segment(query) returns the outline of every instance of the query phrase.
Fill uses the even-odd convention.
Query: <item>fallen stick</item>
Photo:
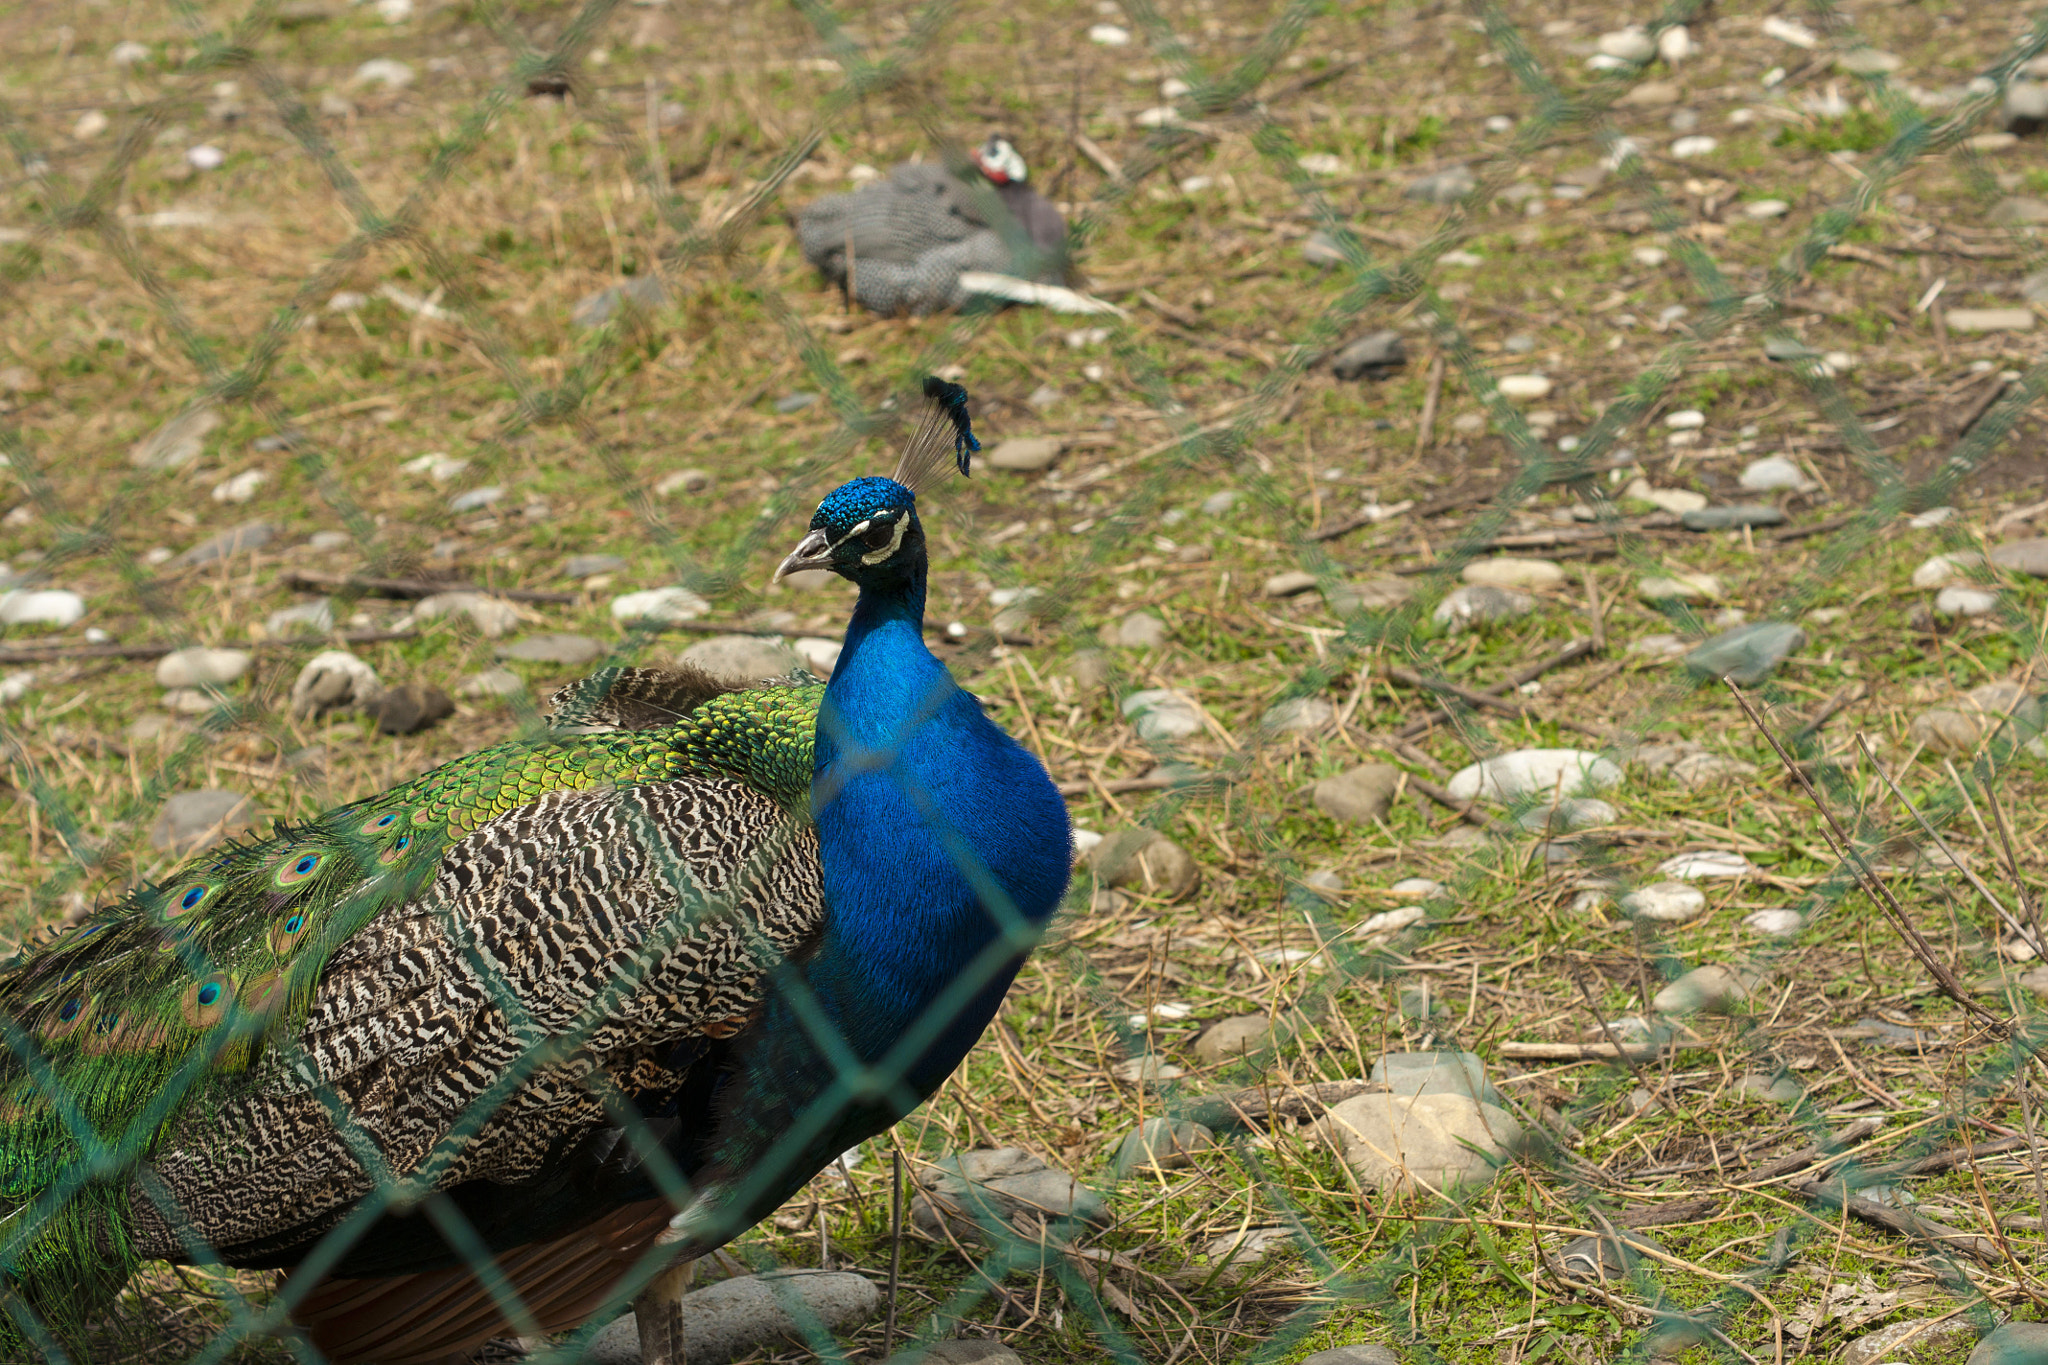
[[[95,644],[30,647],[0,650],[0,666],[91,659],[146,659],[159,658],[191,646],[169,643],[157,643],[145,645]],[[330,635],[308,635],[282,639],[247,642],[226,642],[213,648],[252,650],[288,648],[318,648],[333,643],[337,637]],[[363,644],[410,640],[416,638],[417,631],[362,631],[345,633],[338,638],[342,644]]]
[[[470,592],[514,601],[564,605],[582,601],[582,594],[507,588],[493,588],[457,582],[328,574],[295,569],[286,571],[282,578],[287,586],[304,591],[338,591],[398,599],[422,598],[443,593]]]
[[[1915,1239],[1957,1251],[1987,1265],[2002,1265],[2006,1259],[1995,1240],[1943,1224],[1907,1210],[1889,1207],[1849,1193],[1844,1182],[1809,1181],[1795,1187],[1802,1196],[1832,1208],[1841,1208],[1859,1219]]]
[[[1504,698],[1507,694],[1561,666],[1598,652],[1598,646],[1590,639],[1576,638],[1554,653],[1518,671],[1482,694],[1490,698]],[[1439,717],[1434,713],[1410,722],[1394,732],[1395,739],[1408,740],[1425,733],[1438,723]]]
[[[1529,1041],[1505,1041],[1500,1046],[1500,1056],[1509,1060],[1550,1061],[1561,1062],[1628,1059],[1636,1062],[1654,1060],[1660,1053],[1660,1045],[1650,1043],[1619,1046],[1605,1042],[1580,1043]]]

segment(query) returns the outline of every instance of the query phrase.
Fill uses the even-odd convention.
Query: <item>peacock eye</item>
[[[884,522],[876,525],[861,537],[863,545],[870,550],[880,550],[890,546],[896,533],[892,523]]]

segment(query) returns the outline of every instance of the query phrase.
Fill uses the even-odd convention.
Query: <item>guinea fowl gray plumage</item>
[[[796,229],[806,260],[863,307],[883,315],[922,314],[961,306],[967,298],[959,279],[965,271],[989,271],[1056,283],[1064,277],[1066,224],[1056,208],[1028,185],[1025,163],[1008,140],[994,135],[971,154],[980,184],[968,182],[939,165],[903,162],[883,180],[814,202],[797,214]]]

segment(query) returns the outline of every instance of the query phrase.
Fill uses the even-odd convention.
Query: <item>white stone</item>
[[[1763,35],[1806,50],[1816,49],[1820,40],[1813,30],[1798,22],[1772,15],[1763,19],[1759,27]]]
[[[1708,753],[1687,754],[1671,764],[1669,771],[1674,782],[1687,788],[1698,789],[1722,783],[1754,776],[1759,770],[1755,764],[1728,756]]]
[[[1686,25],[1670,25],[1658,35],[1658,54],[1667,64],[1675,66],[1691,57],[1698,49]]]
[[[2035,314],[2028,308],[1982,308],[1978,309],[1950,309],[1945,312],[1945,320],[1950,330],[1964,332],[2019,331],[2032,330],[2035,325]]]
[[[1499,556],[1468,562],[1461,571],[1461,578],[1467,583],[1520,588],[1557,586],[1568,579],[1565,570],[1555,562],[1541,559]]]
[[[415,619],[430,620],[453,614],[466,615],[485,638],[497,639],[515,627],[519,620],[518,610],[510,603],[498,598],[475,592],[449,592],[431,595],[419,601],[412,610]]]
[[[1957,515],[1957,509],[1952,506],[1941,506],[1924,511],[1909,518],[1907,523],[1910,529],[1919,530],[1933,529],[1942,525]]]
[[[1723,593],[1723,587],[1717,575],[1673,570],[1664,574],[1647,576],[1638,581],[1638,594],[1643,600],[1651,602],[1668,598],[1674,598],[1689,602],[1718,599]]]
[[[125,40],[118,43],[109,51],[108,59],[111,64],[117,67],[132,67],[148,59],[151,54],[149,48],[142,43],[132,40]]]
[[[1675,411],[1667,415],[1665,419],[1666,427],[1673,430],[1696,430],[1704,427],[1706,423],[1705,414],[1698,410],[1689,409]]]
[[[1683,923],[1695,918],[1706,909],[1706,897],[1700,890],[1681,881],[1663,881],[1647,885],[1622,897],[1620,903],[1622,908],[1636,917],[1666,923]]]
[[[23,698],[33,687],[36,676],[35,670],[18,670],[0,677],[0,704],[10,704]]]
[[[1550,395],[1554,387],[1553,381],[1543,374],[1515,374],[1501,377],[1497,382],[1497,388],[1504,397],[1520,401],[1530,401],[1542,399]]]
[[[471,466],[469,460],[451,457],[444,452],[429,452],[403,463],[400,467],[403,472],[426,475],[435,484],[443,484],[459,476]]]
[[[1709,498],[1693,490],[1656,488],[1639,476],[1631,481],[1624,490],[1625,497],[1648,502],[1666,512],[1675,515],[1702,509],[1709,504]]]
[[[1912,587],[1923,589],[1937,588],[1964,578],[1970,570],[1983,567],[1987,561],[1982,553],[1974,551],[1952,551],[1932,556],[1915,569],[1911,578]]]
[[[1802,470],[1794,461],[1782,456],[1769,456],[1752,462],[1744,468],[1739,480],[1743,488],[1758,492],[1807,489],[1813,485]]]
[[[213,500],[224,503],[241,504],[251,501],[269,478],[266,471],[259,469],[251,469],[236,475],[216,485],[211,494]]]
[[[609,612],[615,620],[628,623],[642,621],[658,624],[674,624],[697,619],[710,611],[710,603],[685,587],[673,586],[625,594],[613,599]]]
[[[222,685],[235,681],[245,674],[253,662],[253,654],[243,650],[195,647],[175,651],[160,658],[155,668],[155,681],[162,688],[188,688],[206,685]]]
[[[1352,937],[1360,939],[1383,939],[1402,929],[1427,919],[1427,912],[1423,907],[1411,905],[1372,915],[1358,925],[1352,932]]]
[[[1743,923],[1763,934],[1776,937],[1788,937],[1798,934],[1804,927],[1804,919],[1798,911],[1787,908],[1768,908],[1755,911],[1744,918]]]
[[[1455,249],[1444,253],[1437,258],[1440,264],[1460,268],[1473,268],[1483,264],[1484,258],[1475,253],[1461,249]]]
[[[1627,63],[1638,64],[1647,62],[1657,55],[1657,46],[1643,27],[1632,25],[1625,28],[1601,34],[1596,40],[1596,48],[1599,53]]]
[[[1524,749],[1507,752],[1457,771],[1446,784],[1446,793],[1459,802],[1481,799],[1504,801],[1526,794],[1570,796],[1614,787],[1622,780],[1621,768],[1596,752],[1571,749]]]
[[[1132,37],[1130,31],[1118,25],[1104,23],[1091,26],[1086,33],[1090,41],[1099,45],[1118,47],[1129,45]]]
[[[1720,964],[1707,964],[1687,972],[1668,984],[1652,997],[1652,1008],[1662,1014],[1681,1014],[1714,1009],[1742,1001],[1756,988],[1756,978]]]
[[[1401,879],[1388,889],[1393,895],[1425,900],[1440,897],[1446,894],[1448,889],[1443,883],[1431,879],[1418,877]]]
[[[1718,147],[1718,141],[1714,137],[1696,134],[1678,138],[1672,144],[1670,150],[1673,157],[1680,159],[1689,159],[1712,154]]]
[[[1952,584],[1941,589],[1934,600],[1934,611],[1939,615],[1950,617],[1976,617],[1990,614],[1998,608],[1999,596],[1994,590],[1962,584]]]
[[[1540,833],[1558,833],[1613,824],[1620,818],[1620,811],[1610,803],[1596,798],[1568,798],[1548,806],[1540,805],[1524,812],[1517,821],[1523,828]]]
[[[1780,199],[1764,199],[1745,203],[1742,210],[1746,216],[1754,220],[1767,220],[1783,217],[1789,212],[1790,206],[1788,202]]]
[[[294,716],[311,717],[328,711],[366,704],[384,691],[378,676],[369,664],[344,650],[329,650],[317,654],[303,667],[291,690],[290,709]]]
[[[1326,1130],[1342,1145],[1346,1160],[1365,1181],[1383,1194],[1439,1192],[1450,1186],[1488,1182],[1508,1153],[1520,1145],[1521,1127],[1507,1111],[1459,1093],[1433,1093],[1408,1096],[1369,1092],[1330,1107]]]
[[[400,89],[410,84],[414,78],[414,71],[407,63],[385,58],[376,58],[364,62],[358,66],[351,80],[352,85],[380,84],[392,89]]]
[[[16,589],[0,595],[0,624],[9,625],[43,624],[63,628],[75,624],[85,613],[84,599],[75,592],[54,589],[34,590]]]
[[[1669,253],[1661,247],[1646,245],[1633,248],[1631,255],[1636,264],[1649,268],[1659,267],[1668,261]]]
[[[1171,689],[1149,689],[1132,693],[1122,702],[1121,712],[1131,720],[1140,737],[1149,741],[1161,741],[1183,738],[1199,733],[1204,727],[1200,710],[1191,699]]]
[[[1656,871],[1667,877],[1685,880],[1717,879],[1755,875],[1760,870],[1739,853],[1726,850],[1702,850],[1675,855],[1659,864]]]
[[[822,637],[801,637],[793,641],[792,648],[810,671],[820,677],[829,679],[843,650],[843,641]]]
[[[1261,722],[1263,728],[1274,733],[1309,733],[1322,729],[1335,719],[1335,706],[1327,700],[1319,697],[1297,697],[1280,702],[1266,712]]]
[[[1345,163],[1335,155],[1327,153],[1305,153],[1297,156],[1297,165],[1306,173],[1322,177],[1331,177],[1343,174],[1346,168]]]

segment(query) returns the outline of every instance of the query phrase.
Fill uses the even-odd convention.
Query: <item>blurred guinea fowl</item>
[[[979,1037],[1067,884],[1071,838],[1064,804],[1039,761],[1002,731],[922,643],[928,555],[917,496],[977,450],[962,388],[928,378],[928,409],[892,478],[860,477],[830,492],[778,573],[826,568],[860,587],[830,685],[804,677],[731,688],[691,671],[608,670],[562,691],[547,735],[508,741],[266,838],[208,852],[0,970],[0,1218],[0,1358],[65,1350],[75,1359],[144,1260],[292,1269],[317,1280],[291,1311],[329,1359],[398,1365],[444,1359],[507,1329],[498,1301],[469,1266],[487,1254],[528,1314],[521,1330],[564,1331],[632,1295],[620,1281],[650,1253],[684,1263],[751,1227],[844,1150],[892,1125],[937,1089]]]
[[[970,155],[980,183],[962,180],[942,166],[915,162],[897,165],[888,176],[848,193],[825,197],[804,208],[797,216],[797,232],[806,260],[863,307],[883,315],[922,314],[961,306],[969,296],[960,279],[966,272],[988,272],[1057,283],[1064,275],[1066,224],[1056,208],[1027,184],[1028,172],[1018,151],[1002,136],[992,136]]]

